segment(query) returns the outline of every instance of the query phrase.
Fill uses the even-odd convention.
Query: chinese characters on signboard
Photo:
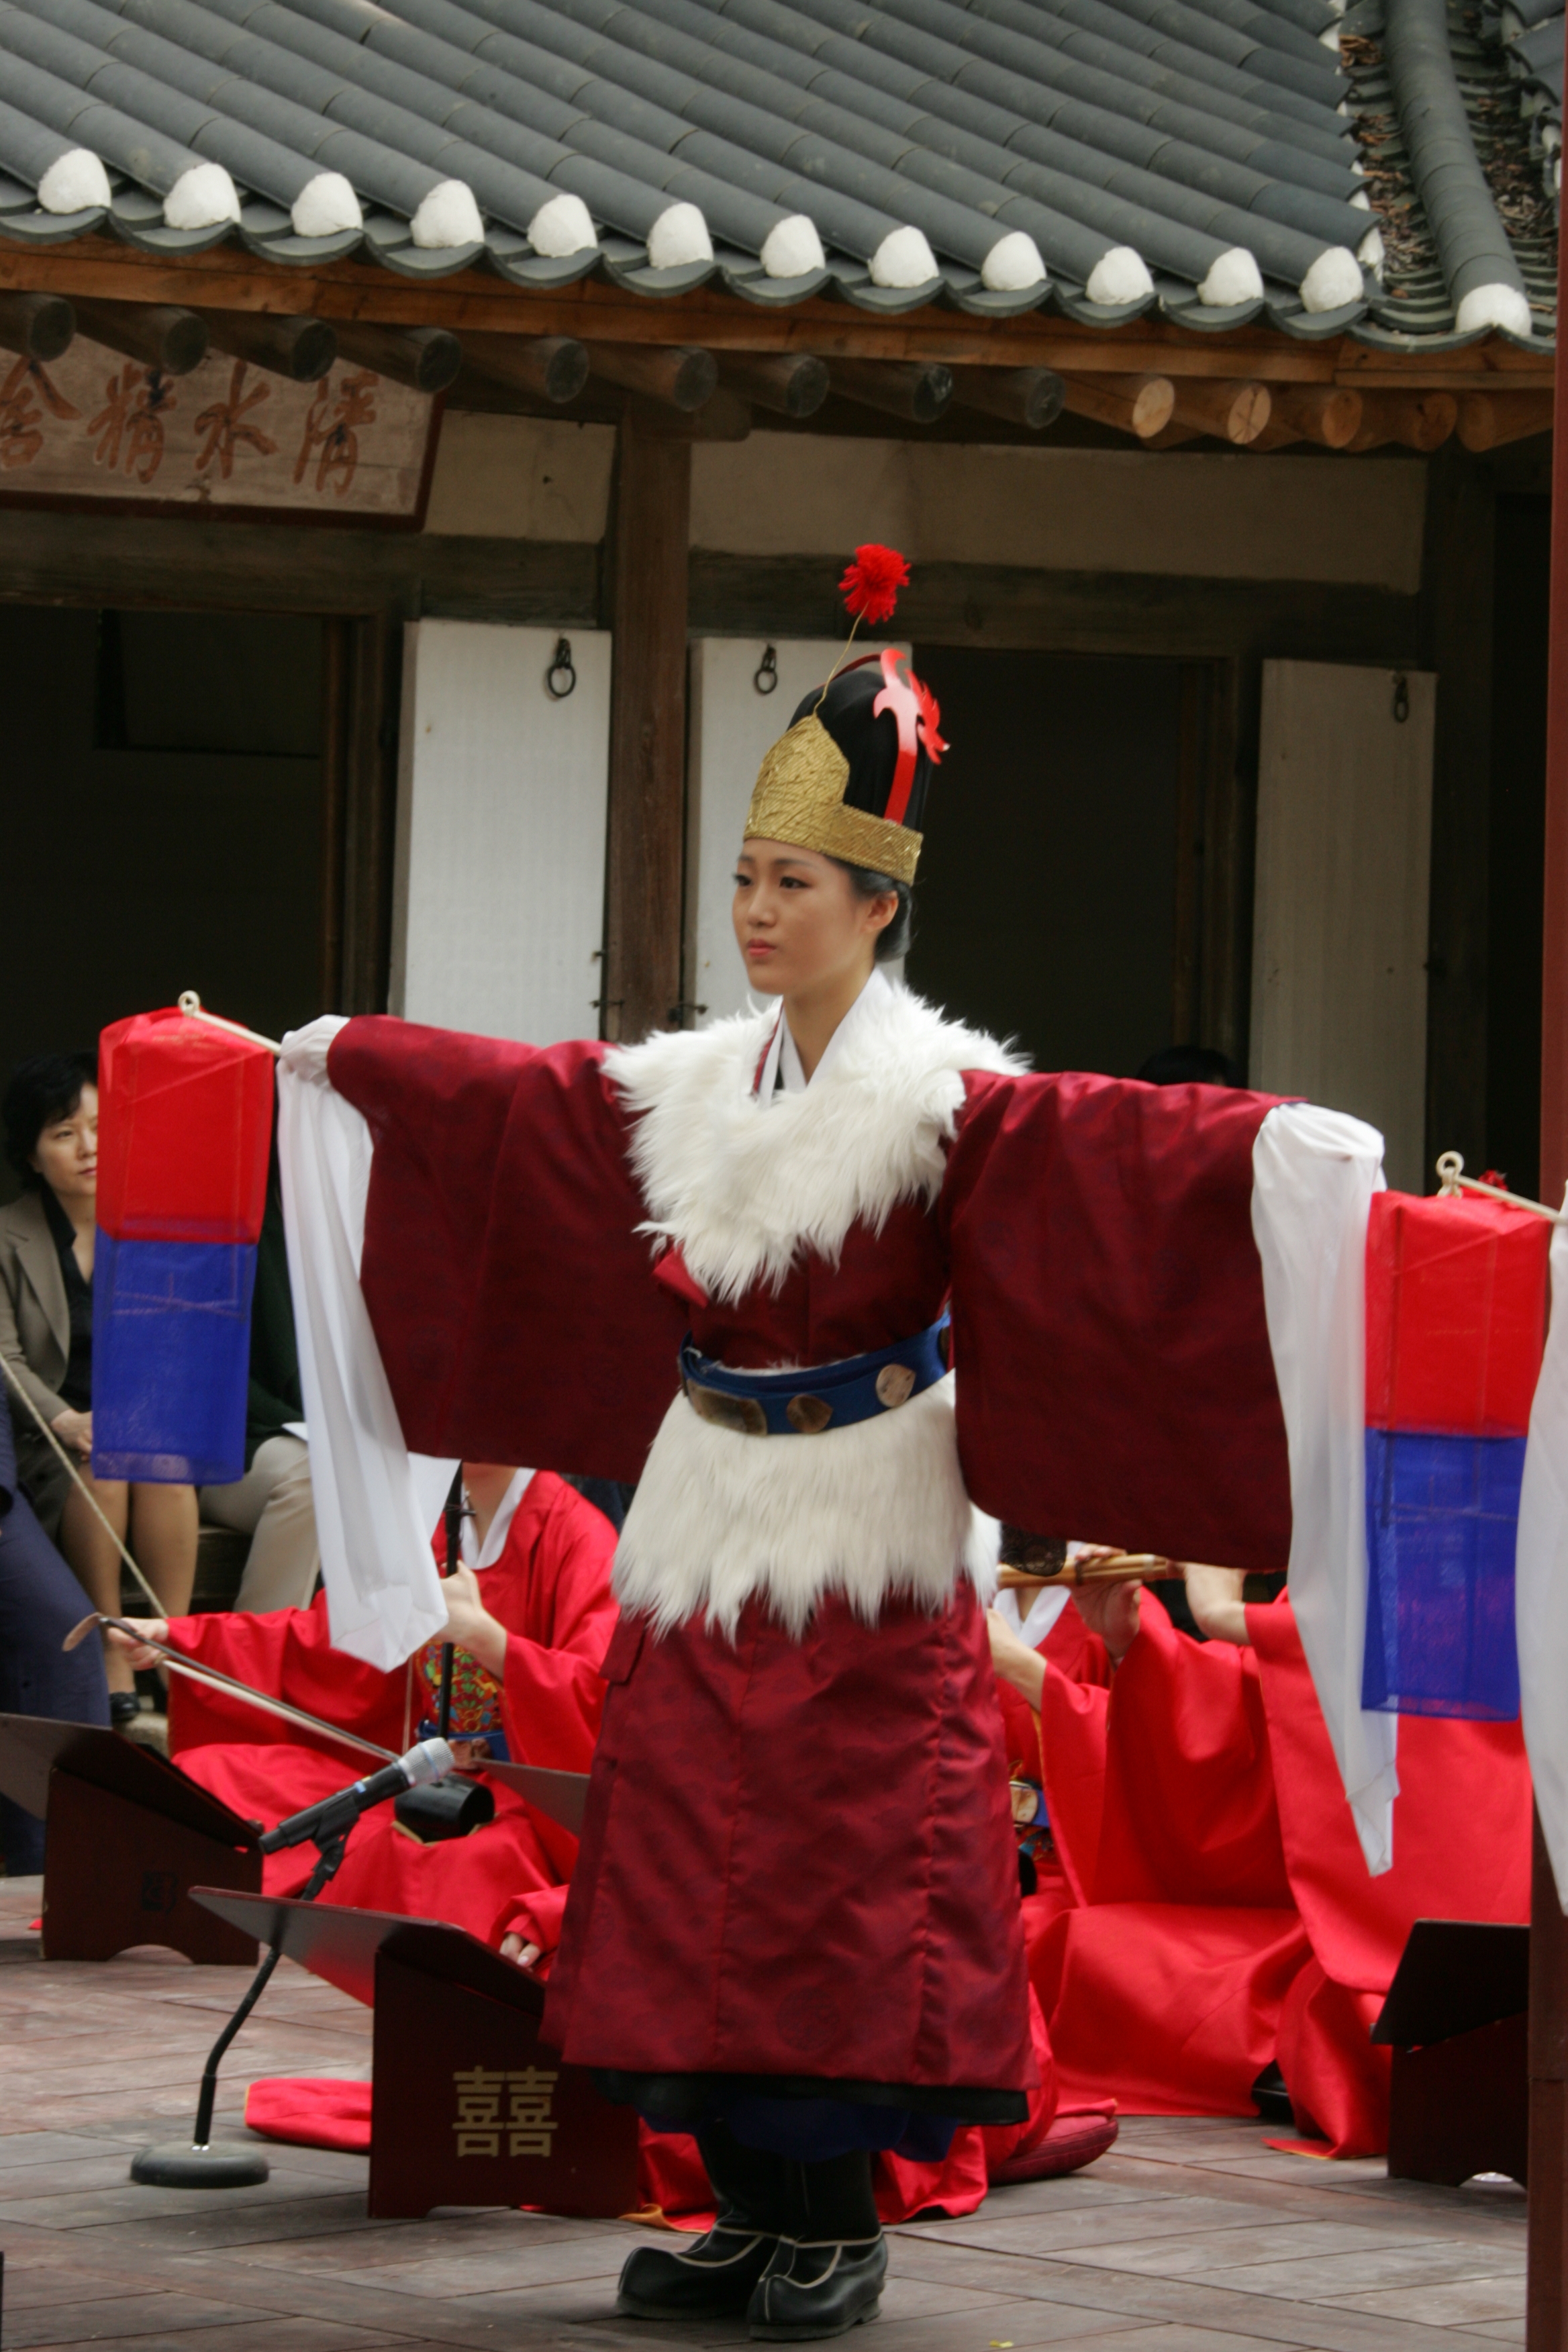
[[[454,2071],[457,2118],[453,2126],[457,2157],[550,2157],[558,2123],[551,2112],[557,2073],[532,2067],[511,2071],[489,2070],[477,2066]]]
[[[363,520],[416,519],[433,426],[432,400],[361,368],[342,362],[319,383],[302,384],[215,352],[186,376],[174,378],[79,339],[60,359],[47,363],[18,357],[0,378],[0,496],[37,493],[76,499],[318,513]]]

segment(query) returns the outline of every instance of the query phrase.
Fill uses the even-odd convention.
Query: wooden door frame
[[[1253,875],[1258,782],[1256,723],[1245,723],[1249,702],[1255,706],[1260,665],[1235,656],[1182,661],[1172,1042],[1202,1045],[1225,1054],[1246,1076],[1250,1017]]]
[[[386,1011],[390,974],[404,625],[396,613],[384,609],[364,615],[323,615],[321,989],[321,1011],[352,1014]]]

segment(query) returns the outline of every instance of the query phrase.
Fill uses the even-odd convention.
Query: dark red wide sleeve
[[[1231,1088],[1156,1087],[1077,1075],[1005,1077],[972,1072],[942,1192],[942,1213],[951,1263],[959,1444],[967,1487],[985,1511],[1034,1531],[1264,1570],[1286,1564],[1291,1533],[1286,1440],[1266,1326],[1261,1270],[1251,1226],[1252,1145],[1271,1098]]]
[[[687,1321],[682,1304],[653,1279],[650,1242],[635,1231],[645,1212],[626,1157],[626,1122],[593,1043],[534,1048],[371,1016],[351,1021],[331,1044],[328,1068],[333,1087],[364,1114],[374,1141],[361,1282],[408,1445],[416,1451],[635,1480],[677,1383],[676,1355]]]

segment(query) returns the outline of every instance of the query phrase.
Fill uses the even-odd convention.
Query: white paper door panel
[[[1253,1086],[1356,1114],[1384,1132],[1389,1184],[1418,1193],[1433,1187],[1424,1164],[1430,823],[1436,677],[1431,674],[1270,660],[1264,665],[1255,908],[1250,1075]]]
[[[567,631],[577,684],[563,699],[552,699],[544,684],[563,631],[427,619],[405,630],[391,990],[391,1009],[412,1020],[541,1044],[598,1034],[604,905],[611,641],[607,632]]]
[[[697,1026],[743,1009],[750,1001],[744,970],[735,945],[731,919],[734,863],[757,771],[769,746],[786,727],[797,701],[826,677],[845,646],[842,637],[832,640],[700,639],[691,647],[686,905],[685,995],[706,1010],[693,1018]],[[758,693],[755,681],[770,641],[775,649],[777,686],[770,694]],[[881,650],[880,639],[863,646],[857,640],[856,654]]]

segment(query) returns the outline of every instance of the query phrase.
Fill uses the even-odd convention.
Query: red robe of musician
[[[605,1689],[599,1673],[616,1618],[608,1581],[616,1536],[607,1519],[560,1477],[540,1471],[529,1478],[494,1563],[478,1571],[484,1605],[509,1633],[501,1708],[511,1761],[579,1772],[590,1767]],[[389,1806],[355,1826],[342,1866],[321,1899],[361,1907],[448,1920],[489,1941],[513,1923],[547,1950],[556,1942],[577,1840],[495,1782],[496,1820],[464,1838],[425,1846],[397,1829]],[[399,1753],[435,1708],[424,1655],[386,1675],[331,1648],[324,1595],[308,1609],[256,1614],[206,1614],[172,1621],[169,1640],[175,1649]],[[210,1688],[172,1676],[171,1751],[184,1770],[239,1813],[269,1825],[352,1781],[367,1765]],[[316,1858],[309,1845],[268,1857],[263,1883],[268,1893],[296,1894]]]
[[[1288,1600],[1246,1612],[1252,1646],[1194,1642],[1175,1631],[1152,1591],[1143,1593],[1139,1631],[1108,1690],[1047,1668],[1039,1727],[1045,1787],[1065,1888],[1026,1904],[1033,1979],[1046,2011],[1065,2095],[1092,2084],[1134,2113],[1252,2115],[1255,2078],[1277,2061],[1301,2126],[1346,2157],[1386,2147],[1389,2053],[1367,2038],[1417,1916],[1520,1922],[1529,1916],[1531,1788],[1519,1726],[1406,1717],[1400,1723],[1393,1869],[1373,1878],[1363,1862]]]

